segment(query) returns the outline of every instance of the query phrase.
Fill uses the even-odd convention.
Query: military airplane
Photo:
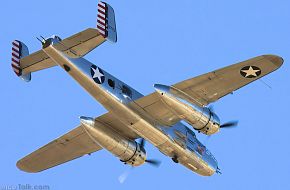
[[[98,117],[89,117],[81,116],[79,126],[69,132],[28,155],[17,162],[17,167],[21,170],[34,173],[42,171],[105,148],[123,163],[136,167],[146,163],[158,165],[158,161],[153,159],[146,159],[145,140],[153,144],[161,152],[172,159],[175,163],[179,163],[196,173],[206,177],[220,172],[217,161],[211,152],[197,138],[193,129],[208,136],[217,133],[222,128],[236,126],[236,122],[221,123],[219,117],[214,113],[209,104],[266,75],[278,69],[283,63],[283,58],[273,55],[263,55],[199,76],[172,85],[154,84],[155,92],[145,96],[96,65],[82,57],[106,41],[117,42],[117,34],[114,9],[106,2],[98,2],[97,28],[89,28],[63,40],[57,36],[39,39],[42,44],[42,49],[30,55],[26,45],[18,39],[12,42],[12,67],[17,76],[27,82],[31,80],[31,73],[55,66],[60,66],[96,100],[106,108],[108,112]]]

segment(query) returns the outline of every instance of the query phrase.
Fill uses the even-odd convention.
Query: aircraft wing
[[[81,125],[76,128],[62,136],[56,139],[44,146],[28,155],[17,162],[17,167],[21,170],[28,172],[33,173],[39,172],[53,167],[94,152],[103,149],[99,145],[94,142]],[[116,117],[110,113],[107,113],[95,119],[101,122],[105,123],[126,137],[132,139],[139,138],[136,134],[127,129],[126,126],[116,119]]]
[[[183,81],[174,85],[173,86],[183,91],[192,97],[197,99],[200,104],[204,106],[208,105],[209,103],[214,102],[226,95],[231,93],[248,84],[278,69],[283,63],[283,59],[280,57],[272,55],[264,55],[252,59],[229,66],[194,78]]]
[[[176,88],[184,92],[193,98],[199,106],[205,106],[215,101],[256,80],[274,71],[280,67],[283,63],[283,59],[280,57],[272,55],[264,55],[242,62],[202,75],[183,81],[173,85]],[[158,121],[166,125],[170,125],[174,123],[179,120],[173,113],[169,111],[167,107],[163,104],[159,97],[159,95],[155,92],[136,101],[136,103],[140,106]]]
[[[58,44],[55,45],[56,48],[64,53],[65,53],[71,57],[74,58],[82,57],[94,49],[101,44],[106,40],[97,29],[91,28],[89,28],[85,30],[74,35],[63,40]],[[23,73],[30,73],[51,67],[56,66],[55,62],[50,59],[42,50],[40,50],[36,52],[25,57],[20,60],[20,63]]]

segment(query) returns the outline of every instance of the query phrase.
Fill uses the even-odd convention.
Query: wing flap
[[[135,101],[135,103],[141,107],[144,110],[152,117],[158,122],[162,125],[169,126],[175,123],[180,120],[174,113],[170,111],[167,107],[162,101],[159,95],[155,92],[151,94],[143,97]]]
[[[130,129],[130,126],[128,126],[123,123],[115,116],[110,112],[107,113],[95,119],[102,123],[107,124],[105,125],[109,126],[119,134],[129,139],[133,140],[139,138],[140,138],[137,134]]]

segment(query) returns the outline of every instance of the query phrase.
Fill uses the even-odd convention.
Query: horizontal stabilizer
[[[19,41],[15,40],[13,43],[12,56],[12,66],[15,73],[19,76],[24,79],[29,79],[30,81],[30,73],[49,68],[58,65],[54,61],[49,58],[43,50],[38,51],[29,55],[28,50],[25,44]],[[61,51],[70,57],[75,58],[82,57],[97,47],[105,41],[104,37],[100,34],[98,30],[93,28],[89,28],[72,36],[61,41],[61,42],[54,45],[57,49]]]

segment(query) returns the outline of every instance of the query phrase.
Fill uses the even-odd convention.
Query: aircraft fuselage
[[[218,168],[217,161],[206,147],[199,142],[192,130],[180,122],[170,127],[166,126],[162,126],[157,122],[144,110],[134,101],[144,96],[143,95],[108,73],[90,62],[83,58],[70,58],[63,53],[59,51],[52,45],[42,49],[54,62],[58,64],[88,92],[110,112],[114,113],[117,118],[131,130],[154,145],[163,153],[193,171],[201,175],[208,176],[212,175],[219,170]]]

